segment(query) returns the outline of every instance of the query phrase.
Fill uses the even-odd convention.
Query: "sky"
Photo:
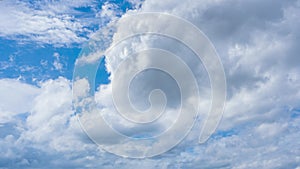
[[[37,1],[25,0],[1,0],[0,6],[0,169],[37,168],[93,168],[97,169],[124,168],[166,169],[181,168],[193,169],[212,168],[257,168],[300,169],[300,164],[300,52],[300,0],[185,0],[111,0],[107,1],[85,0],[41,0]],[[173,82],[186,79],[174,79],[164,72],[149,71],[135,78],[129,89],[129,94],[137,109],[144,110],[150,105],[145,99],[153,89],[158,88],[165,92],[167,112],[161,119],[149,126],[132,125],[115,113],[110,97],[114,94],[113,87],[121,95],[123,91],[121,86],[114,87],[111,82],[118,72],[118,66],[129,54],[145,48],[160,48],[179,55],[195,76],[200,96],[199,113],[195,119],[195,125],[184,139],[170,150],[157,156],[140,159],[121,157],[105,150],[123,145],[107,131],[104,125],[95,124],[102,136],[100,140],[104,147],[98,146],[84,131],[78,118],[78,113],[74,107],[74,96],[87,96],[91,90],[95,96],[95,102],[108,123],[116,130],[125,135],[137,138],[146,138],[157,135],[175,123],[173,119],[179,117],[184,121],[187,117],[172,114],[178,107],[180,101],[180,87]],[[211,103],[210,83],[206,68],[186,46],[173,39],[156,35],[135,37],[121,44],[112,51],[105,50],[120,38],[139,26],[135,22],[124,26],[117,22],[131,14],[138,14],[146,12],[160,12],[183,18],[201,30],[214,46],[223,66],[226,79],[226,100],[222,118],[216,130],[204,144],[198,144],[199,135]],[[167,30],[182,36],[187,35],[182,26],[172,27],[171,22],[151,21],[145,19],[146,29],[156,28],[160,30]],[[162,63],[163,59],[152,57],[156,59],[138,60],[138,66],[145,63],[149,65]],[[88,74],[95,78],[92,84],[81,74]],[[178,68],[177,73],[182,71],[170,61],[165,68]],[[191,89],[186,89],[188,99],[195,95]],[[160,141],[161,145],[172,142],[173,137]],[[90,68],[78,66],[82,62],[92,64]],[[189,112],[193,108],[183,105],[183,111]],[[121,72],[120,79],[131,70]],[[106,52],[94,54],[93,49]],[[144,149],[150,145],[141,145],[140,150]],[[168,25],[161,28],[161,23]],[[96,71],[95,75],[89,71]]]

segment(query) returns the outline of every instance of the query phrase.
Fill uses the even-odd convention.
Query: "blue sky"
[[[13,168],[125,168],[189,168],[193,169],[206,168],[300,168],[300,92],[299,46],[300,42],[300,0],[283,1],[279,0],[221,0],[217,1],[205,0],[165,0],[126,0],[97,1],[93,0],[63,0],[17,1],[1,0],[0,6],[0,169]],[[99,46],[105,46],[113,40],[113,36],[125,30],[110,29],[117,20],[130,13],[134,14],[142,12],[164,12],[184,18],[202,30],[214,45],[224,66],[227,83],[227,99],[223,117],[216,131],[205,144],[197,144],[202,122],[200,117],[186,139],[170,151],[155,157],[143,159],[124,158],[108,153],[92,142],[82,130],[73,110],[72,99],[72,82],[74,67],[77,58],[96,32],[104,32],[108,29],[113,34]],[[113,70],[120,58],[115,56],[101,59],[95,81],[95,89],[101,89],[97,96],[103,108],[110,104],[107,100],[108,91],[106,87],[110,82],[108,70]],[[155,39],[143,38],[133,42],[142,42],[149,40],[149,46],[162,46],[180,54],[187,50],[168,39],[164,45]],[[149,128],[137,128],[133,132],[121,125],[115,124],[122,132],[134,135],[136,131],[145,131],[151,134],[160,131],[165,125],[154,125]],[[197,76],[205,92],[210,86],[203,65],[195,65],[194,70],[199,71]],[[204,95],[201,105],[205,111],[209,106],[211,96],[203,91]],[[142,81],[155,85],[149,78]],[[173,92],[172,86],[166,89],[169,94]],[[185,61],[193,63],[187,56]],[[173,28],[181,34],[180,28]],[[175,104],[177,100],[172,100],[170,104]]]

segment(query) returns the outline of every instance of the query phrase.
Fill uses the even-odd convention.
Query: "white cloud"
[[[7,95],[1,95],[1,100],[6,98],[5,107],[0,106],[7,111],[11,117],[4,119],[2,117],[3,113],[7,113],[1,110],[0,143],[0,149],[2,153],[0,164],[6,166],[6,161],[14,161],[13,168],[30,168],[36,165],[40,168],[52,166],[64,166],[63,161],[57,161],[63,157],[64,160],[76,159],[72,162],[75,166],[77,160],[84,160],[86,156],[82,154],[86,151],[100,155],[102,153],[86,136],[81,129],[78,121],[72,110],[72,94],[69,80],[60,77],[54,80],[49,80],[40,84],[39,88],[26,84],[24,84],[16,80],[1,80],[1,89],[9,89],[2,93]],[[22,115],[24,111],[30,112],[25,116],[18,117],[17,115]],[[39,160],[46,160],[47,165],[43,166]],[[85,165],[79,162],[80,167]],[[8,99],[15,99],[10,101]],[[37,155],[41,153],[44,155]],[[71,164],[66,165],[70,166]]]
[[[60,53],[54,53],[53,55],[55,59],[54,60],[53,65],[56,70],[61,71],[62,71],[63,67],[63,65],[60,61],[60,57],[62,57],[58,54]]]
[[[264,124],[260,124],[256,129],[256,132],[261,135],[262,138],[266,138],[275,136],[283,132],[283,130],[285,130],[287,126],[287,124],[271,123],[262,123]]]
[[[25,113],[29,112],[32,106],[33,106],[33,102],[32,100],[40,93],[40,89],[36,87],[23,83],[20,82],[16,80],[8,79],[1,79],[0,82],[0,112],[1,110],[0,119],[0,123],[6,122],[12,120],[13,120],[13,116],[18,114]]]
[[[83,28],[91,24],[82,20],[78,19],[74,17],[73,8],[91,4],[84,1],[68,2],[61,2],[59,1],[47,4],[48,3],[34,3],[34,7],[22,2],[0,1],[0,20],[1,24],[0,29],[0,36],[2,37],[14,39],[19,40],[18,36],[22,36],[25,39],[36,41],[41,43],[45,43],[65,46],[71,44],[76,43],[80,43],[86,41],[87,33],[88,35],[91,31],[85,28]],[[82,35],[79,34],[86,34]]]
[[[226,111],[217,133],[221,133],[219,138],[212,139],[201,148],[201,146],[194,148],[200,151],[213,151],[206,154],[202,152],[197,153],[185,152],[189,159],[173,166],[179,167],[197,168],[196,164],[210,168],[213,166],[223,168],[255,168],[260,167],[269,168],[289,166],[296,168],[299,161],[298,150],[292,152],[282,145],[286,144],[296,148],[299,144],[292,140],[299,137],[299,132],[293,133],[295,127],[299,130],[299,125],[294,126],[298,118],[292,116],[293,110],[300,106],[298,102],[300,96],[298,91],[299,87],[299,68],[297,64],[299,51],[296,46],[299,42],[297,29],[300,24],[295,17],[299,15],[299,2],[288,2],[276,1],[272,7],[274,12],[266,12],[266,8],[270,6],[266,3],[245,1],[212,1],[208,2],[188,1],[184,3],[177,1],[163,1],[149,0],[144,2],[142,8],[137,12],[150,11],[168,12],[186,18],[204,30],[213,41],[223,61],[228,79],[229,94]],[[147,46],[145,38],[129,40],[129,48],[107,57],[108,69],[113,72],[118,64],[124,59],[123,55]],[[199,131],[195,130],[190,134],[195,137],[190,139],[194,141]],[[225,136],[227,132],[237,132],[231,136]],[[203,164],[199,162],[205,159],[209,162]],[[284,157],[292,157],[296,155],[298,158],[290,159]],[[257,153],[266,154],[261,158]],[[183,144],[183,149],[191,146]],[[118,30],[117,34],[127,30]],[[286,138],[281,141],[280,136]],[[167,157],[162,160],[171,160]],[[262,6],[258,10],[256,6]],[[148,26],[154,26],[152,22]],[[248,11],[245,14],[242,10]],[[128,13],[135,13],[135,10]],[[126,25],[129,30],[131,27]],[[225,135],[221,136],[224,131]]]
[[[85,78],[81,78],[83,79],[76,79],[73,83],[73,97],[77,98],[81,98],[87,96],[90,90],[90,88],[88,80]]]
[[[71,163],[80,168],[135,168],[139,166],[146,168],[299,168],[300,158],[299,141],[300,121],[298,112],[300,95],[299,90],[300,72],[298,63],[299,25],[299,3],[276,1],[273,6],[260,1],[188,1],[184,3],[177,1],[168,1],[146,0],[143,4],[141,11],[156,11],[169,12],[187,18],[204,30],[213,41],[223,61],[228,79],[229,95],[224,117],[216,134],[206,144],[198,145],[197,141],[200,127],[194,129],[185,141],[170,151],[156,158],[141,160],[119,158],[97,149],[86,137],[81,131],[71,109],[71,95],[70,82],[63,78],[46,81],[38,88],[12,80],[1,80],[0,85],[2,108],[9,118],[5,117],[0,127],[11,132],[7,134],[1,135],[0,149],[3,154],[2,159],[19,159],[19,165],[29,169],[28,163],[32,165],[54,166],[58,168],[70,168],[70,165],[63,166],[62,164]],[[96,96],[100,103],[109,107],[111,103],[108,98],[111,91],[110,86],[100,86],[100,92]],[[31,113],[24,122],[14,122],[17,131],[7,123],[12,121],[13,116],[27,111]],[[29,151],[33,150],[45,153],[47,161],[38,155],[33,155],[38,161],[31,160]],[[122,58],[108,58],[111,70]],[[138,51],[140,43],[147,38],[139,38],[130,46]],[[209,96],[206,96],[204,107],[209,105]],[[129,51],[123,50],[120,56],[126,55]],[[271,14],[266,11],[273,9]],[[78,86],[88,86],[84,83]],[[34,102],[29,102],[25,100],[34,100]],[[64,159],[58,161],[59,157]],[[142,43],[143,47],[148,47]],[[53,157],[48,157],[54,153]]]

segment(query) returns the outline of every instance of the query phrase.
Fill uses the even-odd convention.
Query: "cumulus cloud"
[[[299,94],[298,90],[299,86],[299,68],[294,64],[298,59],[295,46],[300,41],[295,39],[300,35],[295,28],[300,25],[294,17],[299,15],[299,1],[276,1],[271,7],[273,12],[265,12],[271,2],[245,1],[228,1],[202,2],[188,1],[183,4],[177,1],[165,2],[150,0],[144,2],[141,9],[128,13],[158,11],[171,13],[185,18],[201,28],[212,40],[224,64],[228,85],[228,94],[227,107],[222,121],[215,137],[206,143],[203,148],[196,146],[192,148],[184,143],[180,148],[184,149],[188,147],[202,151],[209,151],[205,154],[190,152],[184,152],[191,158],[173,166],[182,167],[186,165],[190,168],[197,168],[197,164],[204,167],[237,168],[253,168],[260,167],[269,168],[289,166],[296,167],[299,160],[299,151],[288,151],[282,144],[298,146],[299,144],[291,140],[300,133],[293,133],[298,116],[294,114],[299,105]],[[149,47],[149,38],[141,37],[128,41],[130,47],[118,51],[119,55],[113,54],[107,57],[107,68],[112,72],[130,51],[139,50],[144,47]],[[189,139],[194,140],[199,130],[193,130]],[[252,158],[248,157],[259,152],[267,155],[263,158],[256,155]],[[213,153],[217,153],[219,158],[224,158],[224,160],[210,158]],[[282,156],[298,156],[290,161]],[[239,150],[245,151],[245,155],[240,157]],[[200,162],[205,159],[209,161],[207,165]],[[237,149],[230,146],[234,140]],[[117,30],[115,36],[125,30]],[[193,10],[185,11],[187,5]],[[281,159],[276,163],[272,158]],[[174,48],[174,43],[166,43]],[[284,141],[280,140],[280,136],[285,137]],[[157,41],[151,43],[163,45]],[[166,161],[174,159],[166,157]],[[174,150],[174,155],[180,151]],[[237,156],[231,155],[233,151]],[[213,151],[210,155],[209,148]],[[285,151],[285,155],[279,153]],[[200,158],[207,155],[207,158]]]
[[[22,83],[16,80],[1,80],[1,89],[12,89],[6,91],[8,95],[1,95],[1,99],[6,99],[5,106],[1,106],[0,127],[1,135],[0,148],[2,153],[0,161],[1,166],[17,168],[30,168],[34,167],[43,168],[49,168],[49,166],[63,167],[67,168],[71,166],[80,167],[76,165],[77,161],[83,161],[90,160],[89,156],[93,154],[101,154],[101,152],[85,135],[82,131],[72,109],[72,102],[70,81],[64,78],[59,78],[55,80],[49,80],[40,84],[40,87],[36,87]],[[86,151],[93,153],[86,156],[81,153]],[[71,160],[68,164],[63,164],[63,160]],[[9,119],[6,115],[6,113],[11,116]],[[5,90],[1,93],[5,94]],[[70,159],[75,158],[75,161]]]
[[[32,100],[40,93],[40,89],[36,87],[24,83],[20,83],[18,80],[8,79],[1,79],[0,82],[0,110],[2,113],[0,114],[1,118],[0,123],[1,123],[13,120],[14,115],[29,112],[33,105],[33,101]]]

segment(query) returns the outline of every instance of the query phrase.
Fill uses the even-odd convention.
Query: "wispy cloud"
[[[42,2],[42,1],[27,3],[20,1],[10,2],[12,1],[0,1],[0,20],[1,24],[0,29],[0,36],[4,38],[14,39],[20,41],[26,41],[30,40],[42,43],[60,45],[66,46],[75,43],[81,43],[87,40],[89,34],[98,29],[98,26],[103,22],[99,15],[97,14],[101,12],[100,8],[103,4],[90,1],[56,1]]]

